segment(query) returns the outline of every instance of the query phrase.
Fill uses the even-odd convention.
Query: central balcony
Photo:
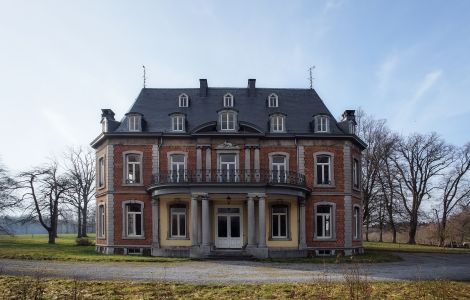
[[[230,192],[230,188],[240,190],[246,188],[273,188],[301,190],[305,193],[310,191],[306,184],[304,175],[296,172],[267,170],[250,170],[234,169],[230,170],[222,169],[213,169],[209,170],[165,170],[158,173],[154,174],[152,183],[146,190],[151,191],[160,190],[165,188],[175,190],[174,194],[179,191],[184,192],[181,188],[197,188],[200,192],[203,187],[205,192],[209,187],[215,188],[219,191]]]

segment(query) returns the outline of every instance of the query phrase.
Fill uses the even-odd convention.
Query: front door
[[[228,207],[216,207],[216,239],[215,244],[217,248],[242,248],[243,243],[242,234],[242,207],[237,207],[232,206]]]

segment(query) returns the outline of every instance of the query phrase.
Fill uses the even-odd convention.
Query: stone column
[[[152,243],[152,248],[160,248],[159,233],[159,205],[160,201],[158,196],[154,197],[152,197]]]
[[[210,237],[211,234],[210,225],[209,202],[208,196],[207,195],[202,197],[202,245],[205,247],[209,247],[211,238]]]
[[[261,195],[260,194],[258,204],[259,202],[259,232],[258,247],[261,248],[265,248],[266,246],[266,230],[265,209],[265,195]]]
[[[255,241],[255,216],[254,197],[252,194],[248,194],[247,197],[247,201],[248,221],[248,247],[254,247],[256,242]]]
[[[307,248],[306,239],[306,215],[305,210],[306,212],[305,205],[305,198],[301,197],[299,197],[299,202],[298,200],[299,208],[299,249],[302,250]]]
[[[197,234],[198,230],[197,231],[198,225],[198,217],[197,219],[198,211],[198,195],[191,194],[191,238],[192,246],[197,246],[198,244],[198,238]]]

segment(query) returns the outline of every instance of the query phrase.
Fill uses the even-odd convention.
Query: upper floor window
[[[238,171],[237,166],[237,155],[235,154],[229,153],[219,154],[219,172],[218,170],[219,176],[219,181],[224,182],[234,182],[239,181]]]
[[[125,206],[125,232],[127,237],[133,237],[142,236],[143,234],[142,210],[142,205],[139,203],[126,203]]]
[[[360,174],[360,172],[359,163],[357,159],[353,159],[353,187],[358,188],[359,188]]]
[[[276,107],[280,106],[278,104],[278,97],[277,95],[273,93],[274,94],[269,95],[268,100],[268,107]]]
[[[360,208],[357,206],[355,206],[353,212],[353,223],[354,221],[353,228],[353,235],[354,239],[360,239],[361,231],[362,230],[360,230],[362,226],[361,227],[362,221],[361,223]]]
[[[272,208],[272,238],[287,238],[288,236],[288,206],[286,205],[273,205]]]
[[[220,126],[221,130],[234,131],[236,128],[236,113],[232,111],[225,111],[220,113]]]
[[[189,96],[188,98],[187,94],[182,93],[179,97],[179,107],[188,107],[189,105]]]
[[[98,219],[97,217],[98,225],[98,233],[97,231],[98,237],[103,238],[105,237],[105,206],[102,204],[98,206]]]
[[[98,185],[99,187],[103,187],[105,184],[105,172],[104,157],[100,157],[98,161]]]
[[[172,131],[177,132],[184,132],[185,130],[185,116],[183,115],[174,115],[171,117],[172,123]]]
[[[333,225],[334,225],[332,221],[332,214],[333,206],[331,205],[317,205],[316,208],[316,237],[319,238],[332,238]]]
[[[331,184],[331,156],[329,155],[317,155],[316,158],[316,166],[317,184],[327,184],[327,185]]]
[[[132,115],[128,115],[128,125],[129,131],[141,131],[141,116],[136,114],[130,114]]]
[[[287,163],[286,156],[282,155],[273,155],[272,158],[271,166],[272,174],[272,178],[273,182],[284,183],[286,182],[287,176]]]
[[[315,132],[320,132],[320,133],[324,132],[328,132],[330,131],[329,118],[330,117],[323,115],[319,115],[321,116],[316,116],[315,121]]]
[[[285,132],[285,116],[281,115],[274,115],[272,116],[271,117],[271,132],[275,132],[273,133],[280,132]]]
[[[234,105],[233,101],[234,103],[233,95],[229,94],[225,94],[223,100],[224,98],[224,107],[233,107]]]
[[[125,183],[128,184],[140,184],[142,179],[141,180],[142,175],[141,162],[141,155],[139,154],[134,153],[130,153],[125,155]]]
[[[172,154],[170,157],[170,177],[172,182],[184,182],[185,177],[186,178],[185,174],[186,166],[186,159],[184,154]]]
[[[170,237],[173,238],[186,238],[186,205],[182,204],[176,204],[170,206]]]

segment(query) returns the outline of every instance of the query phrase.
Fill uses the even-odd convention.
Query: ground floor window
[[[319,238],[332,238],[333,226],[332,213],[333,215],[333,206],[328,204],[323,204],[321,205],[317,205],[316,208],[316,237]]]
[[[100,238],[104,238],[105,234],[105,206],[102,204],[98,206],[98,235]]]
[[[288,236],[287,231],[288,233],[288,206],[286,205],[273,205],[272,208],[272,238],[287,238]]]
[[[186,238],[186,205],[182,204],[176,204],[171,206],[170,207],[170,237],[175,238]]]
[[[127,203],[125,206],[125,216],[126,232],[126,236],[131,237],[137,237],[142,236],[143,230],[142,231],[143,226],[142,219],[142,205],[139,203]]]
[[[353,231],[354,239],[360,239],[361,231],[362,230],[360,230],[362,226],[361,225],[360,208],[357,206],[354,207],[353,220],[354,222],[353,227]]]

